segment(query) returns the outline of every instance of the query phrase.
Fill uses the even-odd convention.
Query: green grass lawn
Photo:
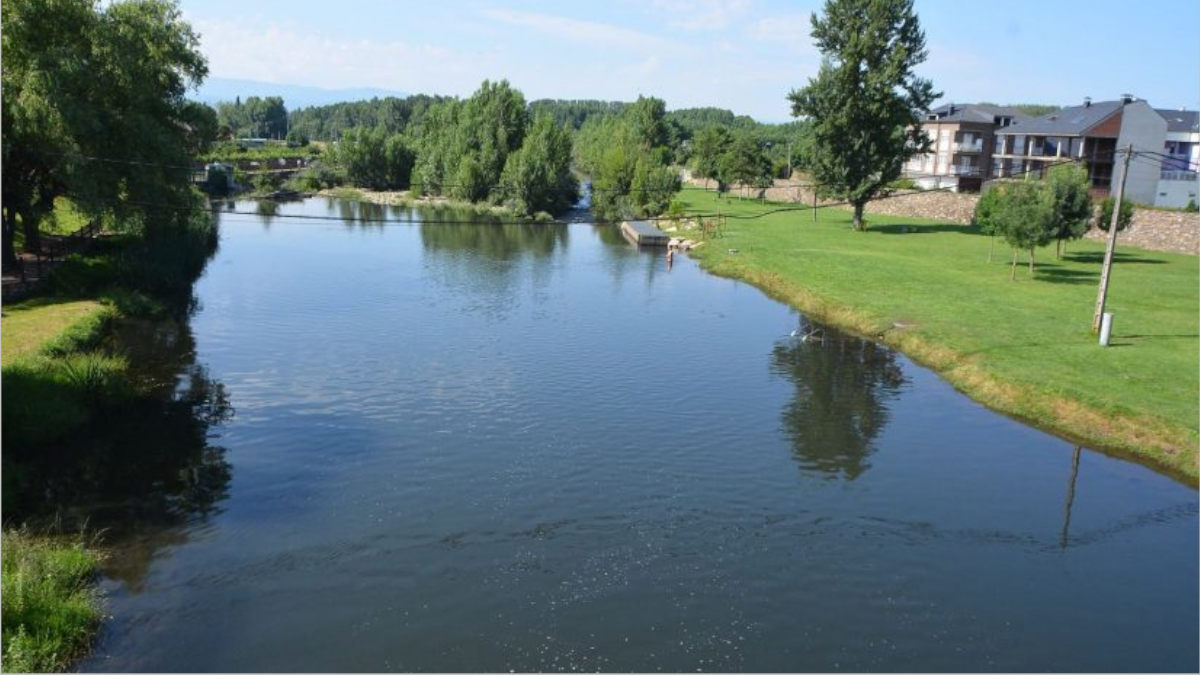
[[[5,306],[0,321],[0,365],[7,366],[19,360],[35,355],[64,341],[85,340],[93,336],[96,331],[96,322],[102,321],[110,311],[105,305],[95,300],[83,300],[65,301],[49,298],[37,298],[24,302]]]
[[[2,543],[2,657],[0,663],[4,672],[53,672],[65,669],[86,650],[99,618],[92,581],[95,570],[96,558],[77,541],[31,534],[23,531],[5,531]],[[20,415],[10,413],[26,406],[36,408],[32,416],[37,425],[53,429],[62,427],[71,410],[61,397],[39,397],[28,387],[20,386],[30,372],[39,372],[65,364],[82,373],[81,363],[104,359],[76,351],[95,345],[114,309],[95,300],[63,300],[51,298],[38,298],[4,307],[0,327],[3,392],[8,395],[5,422],[20,427]],[[20,437],[19,430],[5,428],[6,442]],[[15,470],[5,462],[5,471]]]
[[[1115,316],[1111,346],[1102,349],[1090,329],[1104,245],[1089,241],[1070,242],[1062,260],[1056,260],[1052,246],[1038,251],[1036,273],[1031,276],[1022,252],[1015,282],[1009,280],[1010,249],[1000,240],[989,264],[990,239],[961,224],[868,214],[868,231],[852,232],[848,209],[820,209],[814,225],[811,210],[768,212],[798,206],[716,198],[713,193],[690,190],[680,194],[690,213],[727,214],[724,235],[691,253],[711,272],[744,279],[811,315],[894,345],[942,374],[956,386],[989,406],[1105,450],[1133,455],[1194,483],[1197,475],[1198,405],[1200,394],[1198,257],[1118,246],[1107,307]]]

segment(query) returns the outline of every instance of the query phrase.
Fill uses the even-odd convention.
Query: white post
[[[1109,312],[1105,312],[1102,317],[1102,321],[1099,340],[1099,344],[1102,346],[1108,346],[1111,330],[1113,318],[1113,313]]]

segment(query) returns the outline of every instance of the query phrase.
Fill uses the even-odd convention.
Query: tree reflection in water
[[[206,369],[195,363],[194,341],[186,322],[126,320],[117,327],[108,349],[125,355],[132,365],[138,394],[72,434],[36,451],[11,447],[4,448],[7,522],[27,522],[36,529],[51,526],[67,531],[82,530],[99,538],[99,544],[119,554],[104,561],[104,572],[137,588],[159,547],[185,541],[187,527],[217,514],[227,494],[232,472],[223,448],[209,443],[216,427],[230,419],[234,412],[224,386],[210,378]],[[127,544],[131,541],[145,542],[147,546]]]
[[[796,459],[803,469],[833,478],[855,479],[871,466],[867,460],[874,451],[874,440],[888,422],[888,400],[894,397],[906,381],[891,349],[812,322],[802,317],[796,336],[803,336],[817,329],[821,339],[789,338],[774,345],[771,364],[772,372],[793,381],[797,393],[781,412],[782,428],[791,441]]]

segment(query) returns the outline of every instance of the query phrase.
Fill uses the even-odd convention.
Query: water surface
[[[982,408],[900,353],[824,328],[822,341],[792,338],[818,327],[750,286],[707,275],[683,257],[668,270],[660,252],[639,251],[603,226],[453,224],[458,216],[375,207],[315,199],[258,216],[223,214],[221,248],[195,289],[201,306],[182,333],[181,391],[198,391],[186,462],[166,468],[159,492],[109,503],[125,522],[115,528],[104,586],[111,616],[86,670],[136,671],[879,670],[1194,670],[1197,665],[1197,492],[1142,466],[1091,452]],[[361,218],[414,220],[377,224]],[[336,220],[288,218],[299,213]]]

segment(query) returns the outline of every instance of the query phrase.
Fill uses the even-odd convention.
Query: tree
[[[92,216],[109,211],[121,216],[141,216],[148,238],[159,228],[183,223],[193,203],[188,176],[177,167],[188,165],[190,150],[202,140],[192,134],[205,115],[184,99],[188,88],[199,83],[208,71],[196,36],[174,4],[160,0],[128,0],[100,6],[88,0],[4,0],[1,13],[4,62],[2,73],[3,137],[3,256],[6,263],[14,262],[16,225],[21,221],[27,247],[38,249],[38,223],[53,207],[54,197],[67,195]]]
[[[207,152],[217,139],[219,131],[217,113],[213,108],[203,103],[187,100],[180,112],[180,119],[186,126],[186,139],[187,151],[191,156],[201,155]]]
[[[1054,219],[1051,226],[1052,236],[1057,242],[1057,257],[1061,258],[1062,245],[1064,241],[1081,238],[1090,227],[1093,209],[1090,193],[1090,183],[1086,169],[1079,165],[1071,164],[1051,168],[1046,179],[1046,188],[1050,191],[1053,202]]]
[[[557,214],[571,207],[578,199],[578,182],[571,170],[572,143],[570,133],[556,124],[550,113],[541,113],[534,122],[520,149],[509,155],[501,180],[505,197],[514,210],[529,216],[541,211]]]
[[[577,166],[591,177],[593,190],[592,210],[604,218],[643,217],[660,213],[667,208],[671,197],[679,188],[679,177],[669,164],[670,152],[666,145],[666,126],[662,124],[661,100],[644,98],[623,110],[619,116],[590,117],[577,134],[575,151]]]
[[[994,186],[989,192],[996,192],[997,196],[987,209],[985,216],[989,229],[1003,236],[1013,249],[1013,254],[1010,278],[1015,280],[1017,249],[1029,250],[1029,267],[1032,274],[1035,270],[1035,251],[1037,247],[1047,245],[1053,238],[1057,227],[1058,217],[1056,213],[1054,192],[1041,182],[1029,181],[1013,181]]]
[[[926,57],[925,38],[910,0],[826,0],[823,17],[812,15],[812,37],[824,56],[818,75],[803,88],[789,93],[793,116],[810,118],[812,125],[812,144],[809,165],[820,194],[849,201],[854,208],[853,227],[862,230],[864,204],[900,176],[903,165],[911,157],[928,152],[932,145],[920,125],[921,115],[940,95],[930,81],[917,77],[913,71]]]
[[[1101,208],[1096,224],[1098,228],[1106,232],[1109,230],[1115,205],[1115,199],[1112,197],[1107,197],[1101,203]],[[1133,203],[1127,200],[1123,200],[1117,226],[1117,231],[1121,232],[1131,223],[1133,215],[1134,209]]]
[[[989,236],[991,240],[989,248],[988,262],[992,263],[992,252],[996,235],[1002,234],[999,223],[995,216],[1000,208],[1000,203],[1004,198],[1004,191],[1001,184],[993,185],[982,194],[976,204],[973,221],[978,226],[981,233]]]
[[[739,132],[718,160],[718,174],[722,183],[740,183],[757,187],[764,187],[771,184],[772,165],[759,143],[748,132]]]
[[[419,126],[420,139],[414,183],[421,194],[441,194],[447,190],[456,198],[474,201],[489,200],[498,203],[502,198],[501,192],[492,188],[498,185],[509,155],[521,147],[529,123],[523,95],[504,81],[494,83],[485,80],[477,91],[465,101],[451,100],[432,105]]]
[[[634,135],[641,148],[648,151],[656,148],[668,146],[668,128],[665,122],[665,103],[662,99],[639,96],[638,100],[631,106],[626,114],[632,125]]]
[[[709,126],[700,131],[693,139],[691,162],[692,171],[696,176],[707,179],[717,177],[719,172],[719,160],[726,150],[730,142],[730,133],[722,126]]]
[[[407,188],[410,183],[415,156],[406,139],[400,134],[388,135],[384,127],[379,126],[372,129],[358,128],[346,130],[336,147],[335,160],[345,169],[347,181],[355,185],[378,190]]]

